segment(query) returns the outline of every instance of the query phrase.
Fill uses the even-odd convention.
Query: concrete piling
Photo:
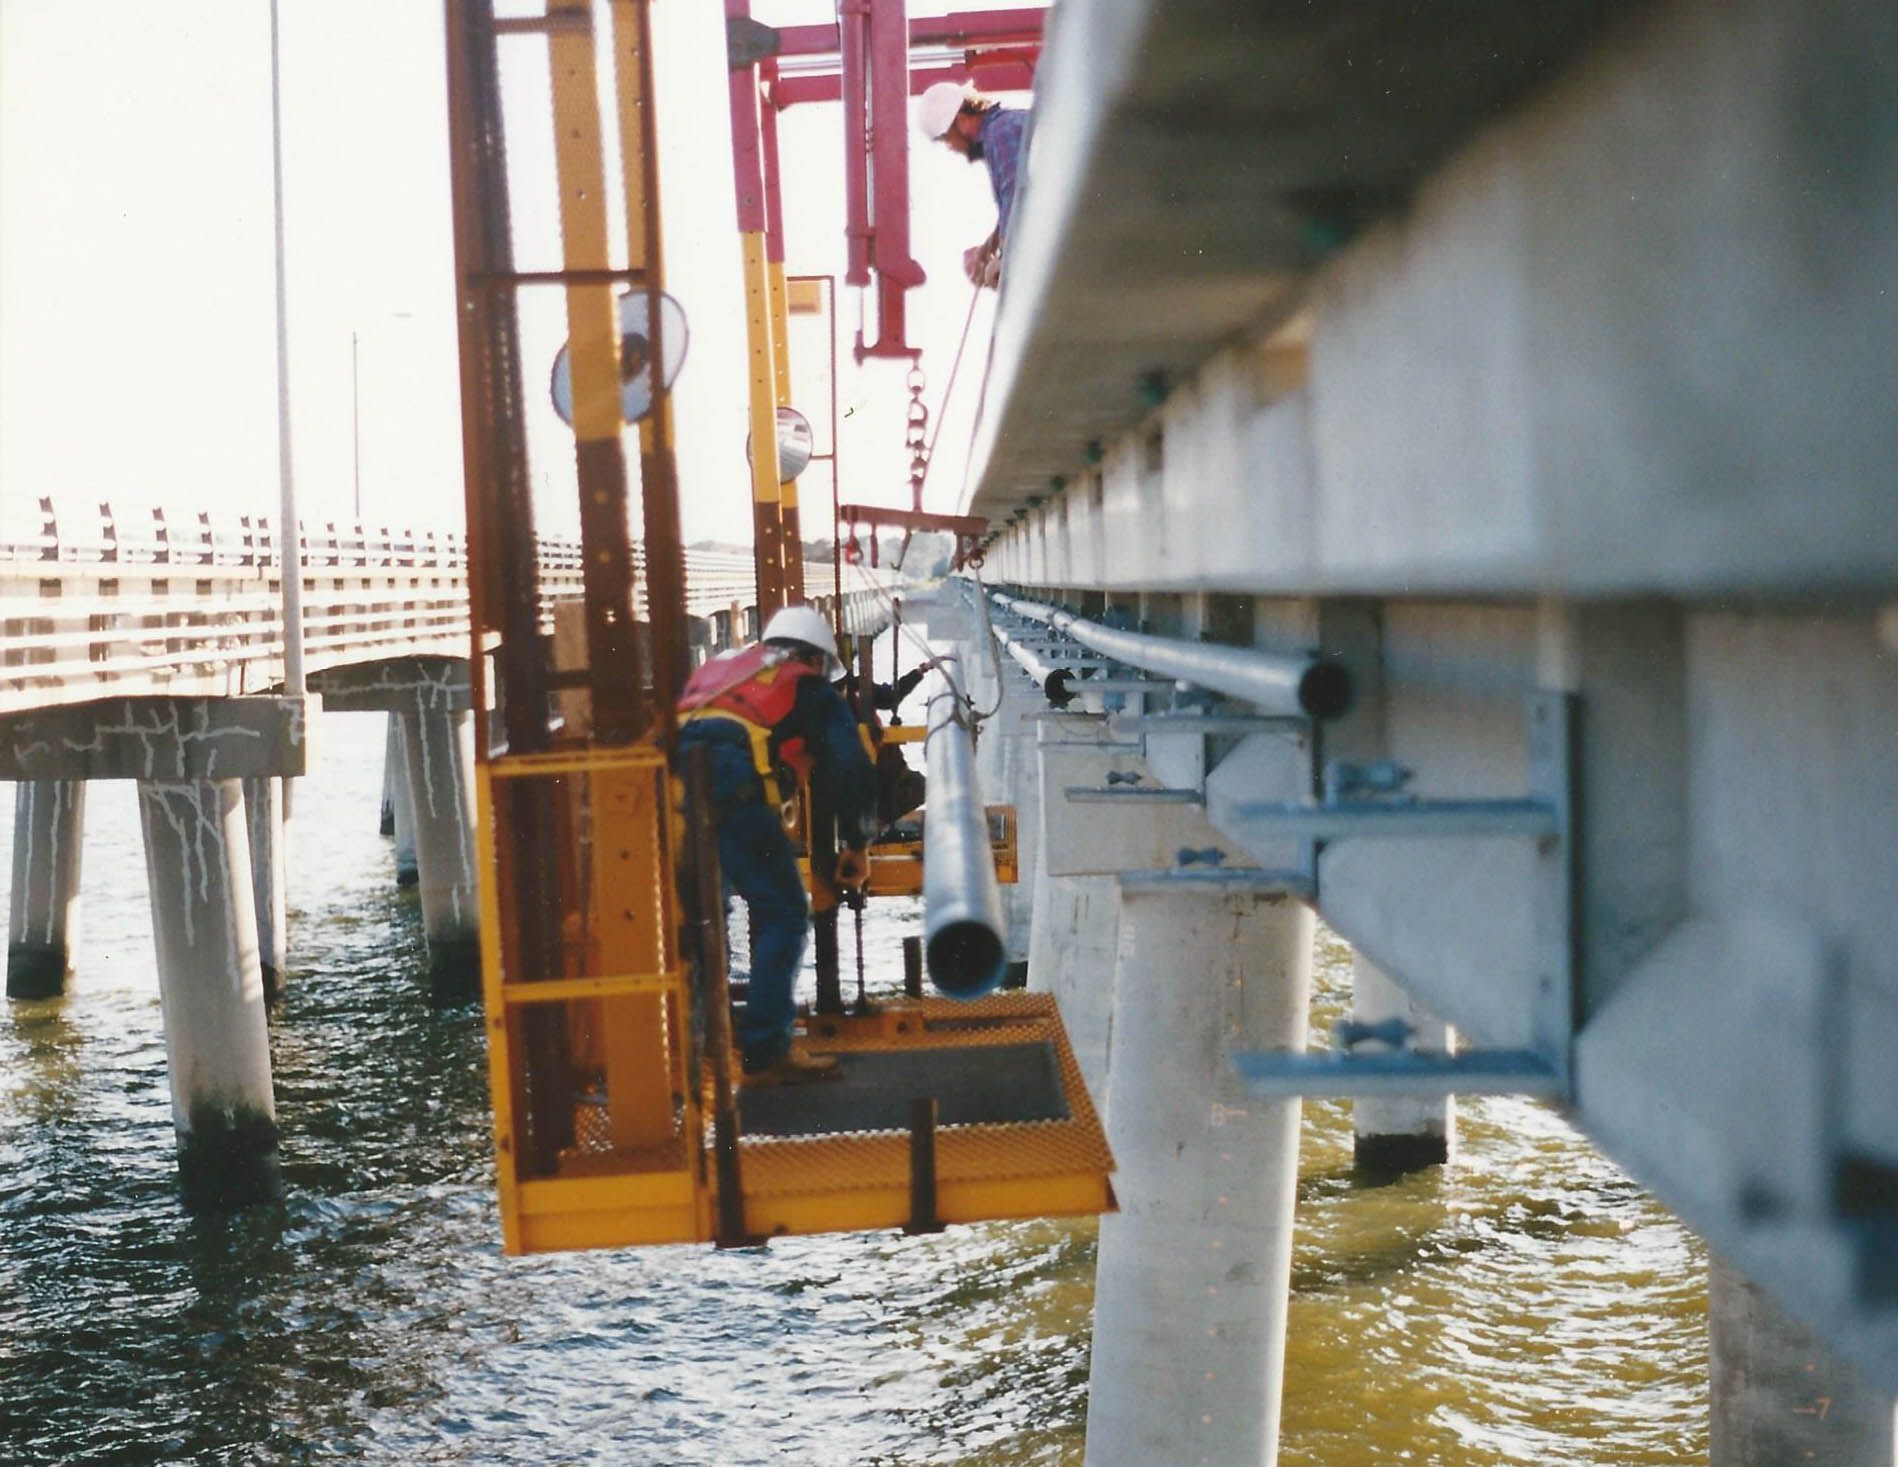
[[[1101,1222],[1086,1452],[1088,1467],[1174,1463],[1271,1463],[1276,1457],[1295,1195],[1299,1106],[1295,1100],[1259,1101],[1243,1093],[1225,1058],[1237,1048],[1303,1048],[1314,923],[1308,910],[1288,897],[1255,889],[1122,885],[1109,1081],[1108,1128],[1118,1167],[1115,1184],[1122,1211]]]
[[[246,815],[260,972],[267,1001],[273,1001],[282,994],[287,966],[286,853],[284,810],[286,781],[276,777],[249,777],[242,781]]]
[[[1455,1113],[1453,1097],[1378,1097],[1361,1097],[1352,1101],[1355,1164],[1363,1169],[1385,1173],[1401,1173],[1447,1163],[1454,1153]],[[1414,1052],[1447,1053],[1453,1043],[1450,1027],[1421,1006],[1363,954],[1353,954],[1352,1020],[1367,1027],[1400,1020],[1411,1031],[1403,1047]]]
[[[1112,1015],[1120,891],[1117,878],[1110,876],[1052,876],[1042,867],[1035,884],[1028,963],[1029,987],[1053,995],[1082,1075],[1104,1123],[1108,1116],[1107,1065]]]
[[[397,716],[393,713],[388,716],[385,738],[384,773],[379,813],[379,834],[390,838],[396,833],[395,794],[402,762],[399,726]]]
[[[479,914],[475,867],[471,713],[426,710],[401,714],[402,738],[418,865],[420,895],[433,985],[439,998],[472,997],[479,977]]]
[[[1817,1462],[1833,1467],[1891,1467],[1898,1460],[1892,1396],[1868,1388],[1850,1365],[1836,1358],[1807,1327],[1784,1312],[1755,1285],[1720,1258],[1712,1256],[1709,1277],[1710,1467],[1777,1467],[1781,1464]]]
[[[175,782],[139,782],[139,807],[146,854],[181,1184],[188,1207],[238,1206],[281,1194],[263,979],[260,970],[244,800],[240,780]]]
[[[398,887],[416,886],[419,881],[413,798],[403,748],[400,715],[390,714],[390,720],[394,738],[394,756],[389,768],[388,782],[390,791],[395,879]]]
[[[10,998],[35,999],[60,995],[77,953],[85,784],[74,780],[30,780],[17,784],[6,987]]]

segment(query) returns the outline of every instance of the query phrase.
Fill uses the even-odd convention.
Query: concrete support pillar
[[[82,781],[34,780],[17,784],[6,987],[8,997],[26,999],[52,997],[61,993],[76,956],[85,786]]]
[[[1120,893],[1118,880],[1110,876],[1059,877],[1048,874],[1044,864],[1035,884],[1028,964],[1029,987],[1053,995],[1084,1080],[1105,1124],[1108,1114],[1108,1047],[1112,1021]]]
[[[1449,1162],[1454,1150],[1455,1121],[1454,1098],[1367,1097],[1353,1100],[1354,1159],[1357,1166],[1379,1172],[1407,1172]],[[1376,1025],[1399,1019],[1412,1031],[1404,1048],[1421,1052],[1447,1053],[1453,1042],[1450,1026],[1416,1003],[1401,987],[1361,954],[1353,954],[1352,1019],[1361,1024]],[[1375,1041],[1358,1047],[1369,1050]]]
[[[1035,882],[1041,844],[1039,778],[1034,714],[1044,705],[1043,695],[1024,678],[1012,675],[1004,678],[997,714],[986,724],[985,742],[992,745],[993,782],[982,785],[986,800],[1015,807],[1018,881],[1000,888],[1008,928],[1004,934],[1009,986],[1022,986],[1028,981]]]
[[[1138,886],[1122,888],[1109,1079],[1109,1137],[1119,1165],[1115,1185],[1122,1211],[1101,1222],[1086,1457],[1089,1467],[1271,1464],[1276,1459],[1296,1182],[1298,1102],[1253,1100],[1242,1092],[1226,1061],[1234,1048],[1303,1048],[1313,933],[1311,913],[1294,900],[1253,889]]]
[[[415,886],[420,879],[416,845],[414,808],[401,730],[401,715],[390,713],[390,750],[386,780],[390,793],[395,876],[398,887]]]
[[[255,777],[242,780],[246,814],[260,971],[267,1001],[274,1001],[282,993],[287,964],[286,856],[284,814],[285,780],[275,777]]]
[[[1770,1467],[1814,1461],[1832,1467],[1894,1467],[1894,1398],[1866,1387],[1850,1365],[1835,1358],[1805,1326],[1786,1314],[1732,1266],[1712,1256],[1709,1281],[1710,1467]]]
[[[475,867],[471,713],[425,711],[401,714],[403,748],[414,823],[421,902],[433,983],[438,997],[470,996],[479,980],[479,913]]]
[[[278,1195],[281,1191],[264,992],[259,961],[242,785],[234,780],[175,783],[139,782],[139,805],[147,862],[172,1101],[184,1195],[189,1206],[233,1206]]]
[[[395,792],[402,760],[398,719],[395,714],[389,714],[387,720],[385,739],[385,762],[379,816],[379,834],[392,837],[395,833]]]

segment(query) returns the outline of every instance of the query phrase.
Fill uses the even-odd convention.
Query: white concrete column
[[[479,912],[475,867],[471,713],[422,712],[401,714],[404,761],[413,819],[423,919],[429,947],[430,967],[440,994],[465,986],[471,992],[478,975]]]
[[[995,745],[995,783],[982,787],[989,801],[1012,805],[1016,811],[1018,882],[1000,887],[1008,929],[1004,933],[1009,986],[1021,986],[1028,978],[1035,885],[1040,849],[1039,781],[1035,714],[1046,704],[1041,692],[1011,669],[1002,684],[1003,694],[996,716],[988,722],[985,738]]]
[[[400,715],[390,714],[391,724],[396,734],[395,761],[390,767],[391,801],[393,817],[393,856],[397,887],[415,886],[420,881],[416,842],[414,804],[401,737]]]
[[[1256,1100],[1243,1093],[1226,1060],[1234,1049],[1303,1048],[1314,922],[1306,907],[1286,897],[1234,887],[1126,885],[1122,888],[1109,1077],[1109,1137],[1117,1160],[1116,1190],[1122,1210],[1101,1222],[1086,1457],[1089,1467],[1272,1464],[1276,1458],[1296,1181],[1298,1102]]]
[[[1028,964],[1029,987],[1053,995],[1083,1078],[1104,1124],[1107,1118],[1108,1041],[1111,1034],[1120,895],[1118,879],[1111,876],[1051,876],[1043,865],[1035,884]]]
[[[394,836],[396,829],[396,782],[400,777],[402,759],[398,716],[392,713],[387,716],[384,773],[379,815],[379,833],[384,836]]]
[[[241,782],[139,783],[139,800],[148,871],[174,1122],[178,1139],[181,1182],[188,1205],[229,1206],[274,1196],[281,1192],[263,983],[259,966],[246,822]]]
[[[77,954],[85,783],[80,781],[37,780],[17,784],[6,984],[7,996],[26,1000],[60,995]]]
[[[246,816],[260,969],[267,1000],[273,1000],[282,993],[287,961],[286,857],[284,814],[284,792],[287,781],[277,777],[255,777],[242,780]]]
[[[1455,1134],[1454,1098],[1369,1097],[1353,1099],[1354,1161],[1360,1167],[1379,1172],[1405,1172],[1447,1163],[1453,1155]],[[1396,1020],[1409,1027],[1410,1037],[1402,1047],[1415,1052],[1448,1053],[1454,1044],[1451,1027],[1421,1006],[1371,961],[1354,952],[1351,1018],[1362,1025],[1380,1025]],[[1367,1041],[1356,1047],[1361,1051],[1383,1047],[1379,1041]]]
[[[1831,1467],[1894,1467],[1894,1397],[1866,1387],[1852,1367],[1832,1355],[1803,1324],[1788,1315],[1737,1270],[1716,1256],[1709,1256],[1710,1467],[1770,1467],[1811,1462]]]

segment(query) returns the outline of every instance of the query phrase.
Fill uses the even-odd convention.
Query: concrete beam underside
[[[1014,331],[1023,371],[997,376],[984,420],[1002,424],[975,504],[995,521],[1026,511],[989,551],[988,576],[1017,584],[1305,594],[1662,595],[1882,595],[1898,573],[1898,524],[1885,491],[1898,464],[1898,429],[1886,407],[1886,345],[1898,331],[1898,138],[1876,119],[1898,83],[1898,24],[1889,8],[1843,0],[1682,0],[1631,26],[1420,183],[1406,212],[1329,259],[1302,287],[1310,371],[1290,392],[1255,312],[1223,310],[1218,353],[1186,312],[1176,342],[1193,347],[1160,412],[1148,416],[1125,362],[1086,336],[1092,322],[1126,320],[1125,292],[1093,253],[1112,246],[1153,293],[1219,302],[1224,276],[1185,251],[1146,257],[1079,209],[1058,220],[1025,206],[1022,251],[1051,257],[1004,300],[997,355]],[[1180,154],[1202,148],[1198,125],[1169,134],[1138,83],[1055,117],[1067,66],[1057,48],[1045,66],[1031,173],[1058,189],[1106,168],[1116,197],[1130,186],[1115,152],[1090,153],[1073,180],[1054,165],[1082,127],[1095,147],[1137,125]],[[1251,188],[1225,191],[1249,224],[1254,279],[1277,269],[1271,215]],[[1285,120],[1265,118],[1226,165],[1253,180],[1283,149]],[[1259,61],[1210,24],[1175,27],[1218,74],[1227,48],[1255,86]],[[1081,403],[1108,404],[1115,424],[1063,431],[1067,413]],[[1108,318],[1086,302],[1095,289],[1116,308]],[[1197,199],[1154,212],[1190,219]]]

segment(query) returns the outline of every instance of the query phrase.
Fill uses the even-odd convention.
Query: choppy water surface
[[[997,1225],[913,1240],[890,1234],[786,1241],[754,1254],[681,1248],[505,1261],[498,1252],[481,1035],[474,1010],[428,1007],[416,902],[393,886],[389,845],[375,834],[383,724],[369,715],[323,717],[320,768],[298,788],[292,871],[293,975],[273,1036],[289,1201],[228,1218],[188,1218],[173,1195],[172,1137],[143,865],[130,786],[94,785],[88,806],[83,959],[67,999],[0,1010],[0,1462],[284,1461],[922,1464],[1079,1463],[1083,1431],[1094,1246],[1093,1225]],[[1682,1229],[1549,1114],[1525,1103],[1467,1106],[1460,1163],[1448,1172],[1375,1188],[1352,1178],[1344,1108],[1307,1107],[1282,1461],[1300,1467],[1385,1463],[1675,1464],[1704,1456],[1704,1256]],[[870,918],[871,973],[899,973],[898,942],[920,919],[907,905]],[[1326,983],[1348,978],[1348,954],[1333,942],[1320,955]]]

